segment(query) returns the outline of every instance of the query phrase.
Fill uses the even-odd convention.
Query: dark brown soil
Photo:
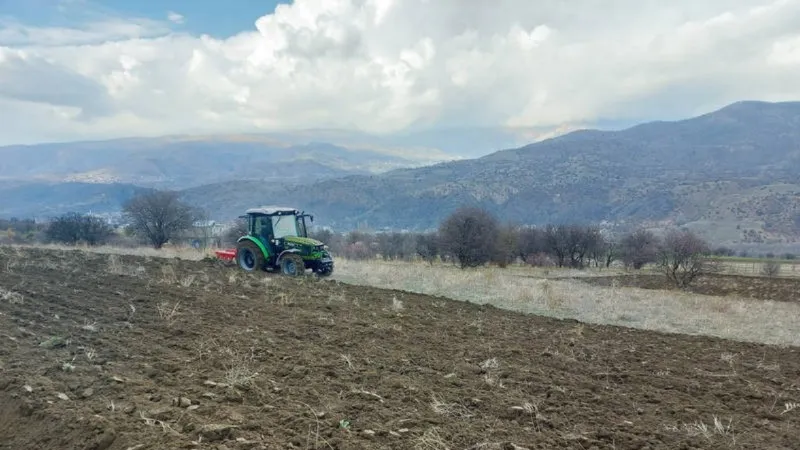
[[[309,279],[293,280],[265,274],[246,276],[219,263],[122,257],[117,260],[95,253],[0,249],[0,399],[0,449],[520,449],[701,449],[716,448],[791,449],[800,443],[800,408],[785,413],[787,402],[800,402],[800,360],[797,349],[581,324],[519,314],[443,299]]]
[[[720,296],[737,296],[747,298],[781,301],[800,302],[800,278],[775,278],[752,276],[716,274],[699,277],[686,289],[697,294]],[[657,274],[634,274],[629,275],[581,278],[581,281],[596,285],[609,286],[615,284],[621,287],[637,287],[647,289],[675,289],[674,284],[670,284],[664,276]]]

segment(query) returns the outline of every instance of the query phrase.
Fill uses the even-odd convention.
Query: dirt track
[[[213,262],[189,262],[36,250],[17,251],[0,247],[0,442],[0,449],[176,449],[180,448],[457,449],[571,448],[586,449],[797,448],[800,441],[800,407],[787,412],[786,403],[800,402],[800,361],[797,350],[558,321],[418,295],[342,285],[331,281],[289,280],[270,275],[247,276]]]

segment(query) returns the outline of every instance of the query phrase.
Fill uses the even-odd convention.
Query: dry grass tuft
[[[174,325],[177,321],[179,316],[179,310],[180,302],[176,302],[175,304],[171,304],[168,302],[163,302],[156,305],[157,312],[160,318],[170,326]]]
[[[391,307],[394,312],[399,312],[403,310],[404,306],[403,302],[395,297],[392,298],[392,303]]]
[[[196,278],[196,275],[192,274],[190,274],[180,279],[179,282],[180,286],[187,288],[191,287],[194,282]]]
[[[446,442],[441,435],[439,430],[436,426],[428,429],[420,436],[415,440],[414,449],[419,450],[450,450],[450,446]]]
[[[93,332],[93,333],[99,331],[99,329],[96,321],[90,323],[87,319],[81,327],[80,326],[81,329],[86,331]]]
[[[713,422],[711,426],[699,420],[690,424],[684,424],[683,427],[684,431],[690,436],[701,436],[708,440],[712,440],[715,436],[719,436],[730,439],[735,446],[735,436],[731,420],[729,420],[727,424],[720,420],[717,416],[713,416]]]
[[[800,403],[792,402],[786,402],[784,405],[784,409],[781,413],[782,415],[793,411],[796,409],[800,408]]]
[[[128,266],[122,263],[118,255],[116,254],[109,254],[107,257],[107,266],[106,271],[112,274],[138,277],[142,277],[146,274],[146,270],[142,265],[138,264],[135,266]]]
[[[23,304],[24,298],[22,294],[0,287],[0,300],[6,301],[12,304]]]
[[[161,282],[167,284],[174,284],[178,282],[178,279],[174,267],[170,265],[166,265],[161,268],[162,272]]]
[[[257,367],[258,362],[256,356],[254,348],[244,348],[238,349],[234,343],[226,344],[221,344],[215,339],[210,339],[199,342],[197,350],[199,360],[217,361],[224,369],[224,375],[223,384],[228,387],[233,388],[249,388],[253,387],[253,383],[259,374]]]
[[[464,419],[472,417],[473,415],[468,408],[458,403],[449,403],[445,402],[436,396],[434,395],[430,404],[432,410],[437,414]]]

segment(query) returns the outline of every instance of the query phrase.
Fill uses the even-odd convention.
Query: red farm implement
[[[227,249],[223,250],[216,250],[215,253],[217,257],[218,258],[227,261],[233,261],[236,255],[236,250],[234,249]]]

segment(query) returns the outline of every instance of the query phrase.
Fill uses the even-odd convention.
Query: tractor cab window
[[[298,234],[296,218],[292,215],[288,215],[286,216],[272,216],[272,225],[274,233],[274,237],[277,239],[289,236],[297,236]]]
[[[301,216],[296,218],[298,235],[300,236],[307,237],[307,233],[305,221],[305,218]]]
[[[270,234],[271,224],[269,218],[264,216],[255,216],[254,231],[255,235],[260,237],[266,240],[270,238]]]

